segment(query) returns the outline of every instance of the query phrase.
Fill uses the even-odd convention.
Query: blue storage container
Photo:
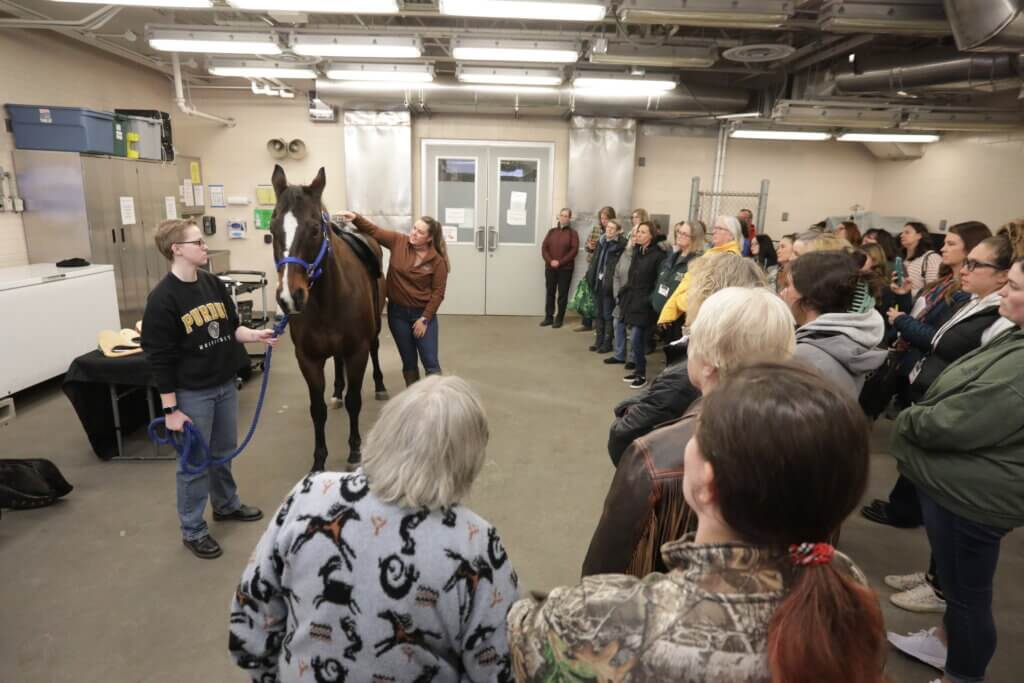
[[[11,119],[16,148],[23,149],[114,154],[114,114],[81,108],[6,104]]]

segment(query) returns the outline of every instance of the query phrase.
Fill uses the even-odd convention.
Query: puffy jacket
[[[811,364],[848,393],[852,398],[857,399],[868,374],[880,367],[885,360],[888,351],[878,347],[884,335],[884,324],[880,315],[873,308],[863,313],[826,313],[797,330],[794,357]]]
[[[684,315],[687,307],[686,300],[692,274],[689,268],[675,290],[666,302],[660,313],[658,324],[670,324]],[[740,255],[740,246],[735,240],[723,245],[711,248],[704,255],[714,253],[729,252]]]
[[[958,515],[979,523],[1002,528],[1013,528],[1024,525],[1024,435],[1019,416],[1024,415],[1024,330],[1016,327],[950,365],[932,384],[921,402],[904,410],[897,418],[889,449],[898,462],[899,471],[943,507]]]
[[[696,528],[696,517],[686,503],[682,491],[684,449],[695,430],[701,403],[699,399],[692,402],[685,414],[633,441],[623,454],[606,497],[601,518],[593,535],[582,569],[583,576],[606,573],[625,573],[642,578],[653,571],[667,571],[660,550],[663,544],[676,540]]]
[[[687,272],[690,262],[699,257],[701,253],[692,251],[686,254],[676,251],[669,253],[662,263],[654,290],[650,297],[652,309],[659,314],[668,298],[678,285]]]
[[[633,254],[626,285],[620,292],[621,317],[628,325],[649,326],[653,324],[655,315],[649,304],[650,295],[654,289],[661,263],[666,257],[666,252],[653,243],[644,248],[638,245],[633,247]]]
[[[623,453],[634,440],[649,433],[658,426],[679,419],[702,393],[689,380],[686,360],[668,366],[655,378],[647,389],[621,402],[614,410],[615,418],[609,431],[608,452],[613,464],[618,466]]]
[[[620,235],[609,242],[603,234],[599,240],[586,274],[586,280],[592,292],[602,292],[610,297],[613,293],[613,283],[616,267],[622,255],[626,245],[626,239]]]

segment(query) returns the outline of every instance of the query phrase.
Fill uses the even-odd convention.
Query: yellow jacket
[[[690,268],[684,276],[675,290],[665,303],[658,319],[658,324],[670,324],[684,315],[687,307],[687,295],[691,279],[691,272],[694,264],[691,263]],[[727,252],[741,255],[739,244],[735,241],[731,241],[726,244],[709,249],[701,258],[709,254]]]

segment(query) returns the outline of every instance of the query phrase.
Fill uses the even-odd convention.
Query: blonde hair
[[[716,369],[720,381],[742,366],[761,361],[784,361],[791,356],[795,348],[795,320],[787,305],[782,299],[765,288],[728,287],[715,293],[704,302],[700,314],[690,329],[688,356],[698,363]]]
[[[694,321],[704,301],[718,291],[728,287],[767,287],[766,273],[751,259],[744,258],[732,252],[715,252],[706,254],[692,263],[689,270],[691,280],[687,294],[687,305],[686,322],[690,325]]]
[[[172,249],[173,244],[182,241],[186,230],[191,227],[198,227],[194,220],[188,219],[171,219],[165,220],[158,224],[154,234],[154,240],[158,250],[168,261],[173,261],[174,255]]]
[[[850,242],[833,234],[809,231],[799,235],[794,241],[794,255],[799,256],[809,253],[823,251],[852,251],[852,246]],[[795,249],[797,244],[802,245],[799,250]]]
[[[1024,218],[1018,218],[1008,222],[999,228],[996,234],[1001,235],[1005,234],[1009,240],[1013,250],[1014,259],[1018,259],[1024,257]]]
[[[483,466],[489,434],[487,418],[479,397],[466,381],[454,376],[432,375],[406,389],[387,404],[365,440],[362,467],[374,493],[381,501],[409,508],[435,509],[456,503],[467,494]]]

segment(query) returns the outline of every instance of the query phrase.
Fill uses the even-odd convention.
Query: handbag
[[[48,460],[40,459],[0,459],[0,508],[27,509],[50,505],[73,490],[72,485],[66,481],[56,466]]]
[[[596,314],[596,308],[592,291],[585,278],[579,281],[573,297],[569,305],[569,309],[577,311],[583,318],[593,318]]]

